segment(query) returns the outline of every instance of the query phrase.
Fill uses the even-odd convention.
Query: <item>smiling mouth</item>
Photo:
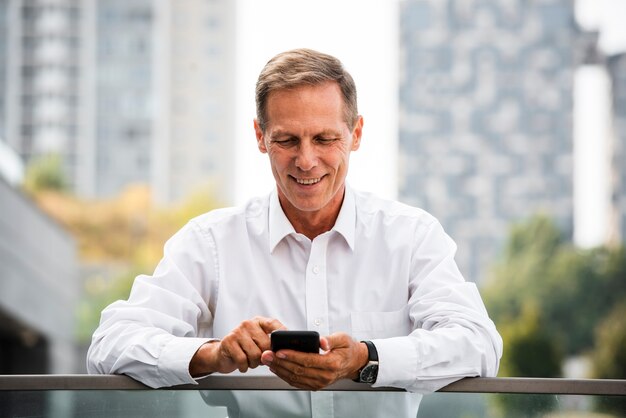
[[[321,177],[319,178],[311,178],[307,179],[301,178],[294,178],[297,183],[303,185],[313,185],[321,181]]]

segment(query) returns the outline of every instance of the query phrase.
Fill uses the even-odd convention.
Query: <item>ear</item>
[[[355,151],[359,149],[362,135],[362,130],[364,121],[363,120],[363,116],[359,115],[356,123],[352,133],[352,146],[350,150]]]
[[[267,153],[267,150],[264,139],[264,134],[259,124],[257,119],[255,117],[254,122],[254,126],[257,143],[258,148],[261,153]]]

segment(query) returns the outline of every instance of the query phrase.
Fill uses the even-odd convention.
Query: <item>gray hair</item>
[[[269,96],[273,91],[293,88],[304,85],[318,85],[328,81],[338,82],[344,101],[344,119],[349,128],[353,128],[357,121],[358,115],[356,87],[353,78],[345,69],[340,61],[335,57],[309,49],[295,49],[278,54],[267,63],[261,72],[257,81],[255,93],[256,99],[257,120],[261,129],[265,131],[267,120],[267,101]]]

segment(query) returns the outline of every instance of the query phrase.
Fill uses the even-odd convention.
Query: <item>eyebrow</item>
[[[274,131],[270,136],[271,139],[276,138],[288,136],[291,137],[299,137],[299,135],[296,135],[285,130],[277,129],[279,130]],[[333,130],[327,129],[315,134],[314,137],[325,136],[340,137],[341,133],[338,132]]]

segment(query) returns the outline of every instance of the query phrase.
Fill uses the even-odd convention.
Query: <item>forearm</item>
[[[463,377],[478,376],[496,376],[501,349],[498,339],[482,333],[478,334],[469,328],[451,327],[432,330],[418,330],[409,336],[377,340],[373,340],[377,347],[380,367],[376,386],[385,386],[400,387],[412,392],[429,393]]]
[[[201,345],[207,342],[207,338],[177,337],[159,329],[136,324],[125,323],[118,323],[114,327],[99,329],[94,335],[87,357],[87,369],[90,374],[126,374],[151,387],[160,387],[188,383],[195,383],[188,371],[191,358]]]

